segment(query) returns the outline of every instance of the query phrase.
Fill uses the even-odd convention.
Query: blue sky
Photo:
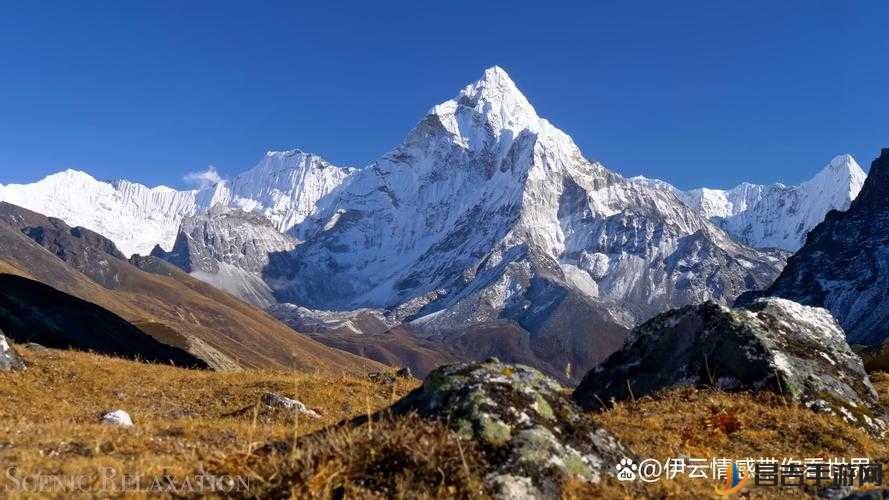
[[[144,183],[183,187],[183,174],[213,165],[226,177],[255,165],[266,150],[298,148],[319,153],[339,164],[364,165],[397,144],[432,105],[449,98],[495,63],[505,68],[541,114],[574,137],[585,154],[624,174],[663,178],[683,187],[728,187],[742,181],[795,183],[811,176],[836,154],[850,151],[866,169],[881,146],[889,147],[889,37],[885,36],[888,2],[805,2],[588,2],[576,5],[556,2],[339,2],[329,7],[323,2],[121,2],[23,2],[5,8],[0,20],[0,183],[32,181],[63,168],[78,168],[104,179],[124,177]]]

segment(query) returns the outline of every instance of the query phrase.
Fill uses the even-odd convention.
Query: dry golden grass
[[[345,498],[481,498],[489,464],[473,442],[459,439],[443,425],[412,417],[392,417],[355,427],[346,421],[384,408],[420,383],[400,379],[393,388],[348,375],[337,377],[276,372],[214,373],[143,364],[82,353],[18,348],[30,367],[20,374],[0,374],[0,490],[15,496],[37,496],[30,492],[16,492],[6,470],[15,465],[17,479],[43,475],[96,478],[93,483],[76,485],[91,494],[121,494],[119,479],[125,474],[140,476],[143,488],[158,484],[151,481],[167,478],[180,487],[184,480],[205,473],[215,477],[240,476],[245,482],[233,493],[246,497]],[[768,394],[732,394],[703,390],[677,389],[589,415],[591,419],[614,433],[641,458],[701,457],[705,458],[788,457],[800,458],[863,457],[889,462],[889,445],[835,419],[784,403],[780,396]],[[572,482],[565,487],[566,498],[716,498],[714,481],[680,478],[648,485],[607,480],[595,486]],[[290,418],[254,405],[265,390],[295,397],[321,413],[322,419]],[[129,430],[97,424],[103,411],[121,408],[131,413],[136,425]],[[813,491],[752,488],[744,496],[758,498],[811,496]],[[884,401],[889,402],[889,376],[879,373],[872,376]],[[66,498],[72,494],[51,482],[42,493]],[[157,491],[130,492],[126,496],[155,495]],[[110,467],[118,477],[103,483]]]
[[[608,411],[592,414],[595,421],[612,432],[641,458],[653,458],[662,461],[675,457],[744,459],[766,457],[803,459],[808,458],[839,458],[866,457],[882,463],[889,463],[889,442],[885,439],[875,439],[859,429],[850,426],[838,418],[814,413],[798,405],[787,405],[780,395],[769,393],[732,393],[682,388],[632,402],[619,403]],[[632,488],[613,480],[592,488],[579,487],[580,492],[600,494],[611,497],[669,497],[720,498],[715,492],[716,482],[678,476],[676,480],[659,482],[648,485],[634,484]],[[773,486],[750,489],[748,495],[754,498],[811,497],[815,492],[814,488],[782,490]],[[885,407],[889,403],[889,377],[882,372],[871,375]]]
[[[181,369],[168,366],[144,364],[85,353],[17,348],[29,366],[23,373],[0,373],[0,491],[17,487],[6,473],[9,467],[16,467],[15,477],[21,480],[42,475],[105,477],[109,467],[119,475],[139,475],[147,479],[160,477],[187,478],[200,473],[202,465],[253,452],[263,442],[291,439],[348,418],[383,408],[418,384],[414,381],[398,380],[395,386],[382,386],[347,374],[339,377],[267,371],[224,373]],[[255,404],[266,390],[297,398],[320,413],[321,419],[283,418]],[[124,429],[98,423],[103,412],[116,409],[128,410],[134,421],[134,428]],[[102,490],[101,481],[91,486]],[[239,416],[231,414],[247,408]]]

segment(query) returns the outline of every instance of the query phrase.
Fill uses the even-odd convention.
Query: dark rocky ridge
[[[167,345],[156,340],[125,320],[105,309],[54,289],[41,283],[18,276],[0,273],[0,327],[9,337],[20,343],[33,342],[52,348],[85,350],[114,356],[194,368],[208,368],[207,364],[184,350]]]

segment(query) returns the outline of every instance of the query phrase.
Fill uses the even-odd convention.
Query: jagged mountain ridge
[[[179,191],[163,186],[151,188],[124,180],[109,182],[100,181],[83,172],[69,169],[49,176],[35,183],[0,185],[0,200],[52,217],[56,217],[75,227],[83,227],[108,237],[128,257],[136,254],[147,255],[157,244],[164,250],[171,250],[184,218],[205,213],[213,206],[222,205],[260,213],[270,219],[279,231],[286,231],[310,215],[319,199],[337,186],[348,176],[352,169],[333,166],[318,156],[297,150],[268,152],[258,165],[232,179],[202,189]]]
[[[729,190],[704,188],[682,191],[663,181],[638,177],[632,178],[634,182],[660,186],[672,190],[687,204],[697,210],[744,243],[759,248],[773,247],[793,252],[799,249],[805,241],[806,234],[820,222],[830,210],[846,210],[858,194],[867,176],[852,156],[845,154],[836,157],[811,179],[796,186],[786,186],[780,183],[765,185],[743,183]]]

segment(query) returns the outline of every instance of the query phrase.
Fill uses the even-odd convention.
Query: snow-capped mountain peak
[[[269,151],[255,167],[237,176],[226,185],[228,192],[228,200],[221,194],[215,202],[222,202],[246,211],[257,211],[270,219],[279,231],[287,231],[303,221],[313,213],[319,201],[339,185],[352,173],[354,169],[335,166],[322,157],[296,149],[286,151]]]
[[[857,196],[865,180],[867,175],[851,154],[842,154],[837,156],[814,177],[800,185],[822,192],[836,192],[851,201]],[[841,185],[844,189],[840,192],[833,187]]]
[[[288,151],[271,151],[253,168],[229,181],[223,181],[203,189],[179,191],[165,186],[149,187],[125,180],[111,182],[99,181],[83,171],[71,169],[52,174],[35,183],[20,185],[0,185],[0,201],[5,201],[97,232],[111,239],[125,255],[147,254],[158,244],[164,250],[172,249],[182,218],[203,213],[213,206],[220,204],[260,213],[271,220],[277,230],[287,231],[313,213],[320,200],[338,186],[352,173],[354,169],[337,167],[319,156],[296,149]]]
[[[64,221],[72,226],[82,226],[97,232],[113,240],[123,254],[128,256],[134,253],[147,253],[158,242],[173,243],[182,217],[192,214],[198,209],[195,191],[177,191],[164,186],[149,188],[143,185],[126,181],[106,182],[97,180],[85,172],[70,169],[48,176],[34,183],[21,185],[12,184],[0,187],[0,201],[5,201]]]
[[[456,97],[431,108],[427,117],[435,120],[451,134],[459,145],[475,151],[487,149],[499,158],[506,154],[514,141],[524,130],[536,134],[545,129],[555,130],[547,121],[540,118],[528,100],[505,71],[497,65],[486,70],[481,79],[463,88]]]

